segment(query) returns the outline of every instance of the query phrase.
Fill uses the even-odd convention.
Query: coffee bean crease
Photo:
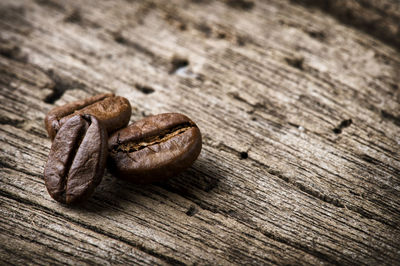
[[[110,151],[114,153],[119,152],[131,153],[159,143],[165,142],[170,139],[176,136],[185,132],[191,128],[196,127],[192,122],[188,122],[177,126],[171,129],[160,132],[158,136],[153,136],[140,140],[133,141],[124,143],[120,143],[112,147],[112,151]]]
[[[44,176],[46,187],[50,195],[56,200],[63,203],[72,204],[85,200],[92,194],[96,186],[100,183],[106,163],[107,153],[107,134],[104,127],[94,116],[86,115],[78,115],[71,118],[60,128],[52,144],[48,160],[45,167]]]
[[[108,145],[110,154],[109,159],[109,166],[111,171],[118,177],[128,180],[132,182],[144,184],[163,180],[173,177],[192,165],[200,153],[202,144],[200,131],[196,124],[185,115],[177,113],[166,113],[147,117],[132,124],[127,127],[116,132],[109,138]]]

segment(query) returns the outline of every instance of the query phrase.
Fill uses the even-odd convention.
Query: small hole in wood
[[[335,134],[339,134],[343,132],[342,131],[340,128],[334,128],[333,131]]]
[[[400,126],[400,116],[393,115],[393,114],[388,112],[384,110],[381,110],[381,116],[384,118],[389,120],[393,122],[397,125]]]
[[[241,152],[240,154],[240,158],[243,159],[247,159],[248,157],[248,153],[246,152]]]
[[[218,32],[217,38],[221,39],[225,39],[226,38],[226,34],[222,32],[220,32],[219,34]]]
[[[65,17],[64,21],[69,23],[73,23],[80,24],[82,22],[82,18],[81,13],[79,9],[74,9],[76,10],[73,10],[71,14],[70,14],[66,17]]]
[[[114,41],[116,41],[118,43],[122,44],[126,44],[127,42],[126,38],[120,33],[116,32],[118,33],[114,33],[113,35]]]
[[[191,205],[193,206],[190,206],[186,213],[186,215],[191,216],[195,215],[197,212],[197,208],[196,210],[195,206]]]
[[[152,88],[147,86],[139,85],[141,84],[136,84],[135,87],[140,91],[145,94],[150,94],[154,92],[155,90]]]
[[[209,26],[205,23],[200,23],[202,24],[197,25],[197,27],[196,27],[199,31],[203,33],[208,37],[211,35],[212,31],[211,27]]]
[[[169,73],[172,74],[173,74],[182,69],[182,68],[186,68],[189,64],[189,61],[187,59],[179,57],[173,57],[172,61],[171,62],[171,69]]]
[[[244,46],[246,43],[246,38],[244,37],[238,36],[236,42],[238,46]]]
[[[309,36],[320,41],[324,41],[326,37],[325,33],[321,31],[308,31],[307,34],[308,32]]]
[[[179,26],[179,30],[183,31],[187,30],[187,26],[184,24],[180,24]]]
[[[285,61],[291,66],[298,69],[303,70],[303,68],[304,58],[285,58]]]
[[[335,134],[339,134],[342,133],[342,129],[349,127],[352,123],[352,120],[350,119],[346,119],[348,120],[343,120],[337,127],[333,129],[333,131]]]
[[[348,120],[343,120],[339,126],[340,128],[344,128],[348,127],[352,124],[352,120],[350,119],[346,119]]]

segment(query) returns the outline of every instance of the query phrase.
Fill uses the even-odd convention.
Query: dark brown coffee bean
[[[126,98],[118,96],[114,96],[114,94],[109,93],[107,94],[101,94],[83,100],[75,101],[53,109],[46,115],[45,122],[46,129],[51,139],[54,139],[57,132],[66,121],[74,115],[87,114],[94,116],[103,123],[108,133],[111,133],[121,128],[126,126],[129,122],[131,114],[131,106],[129,102]]]
[[[70,204],[82,201],[89,197],[100,182],[103,175],[107,157],[107,133],[104,127],[94,116],[88,115],[76,115],[65,122],[58,132],[53,142],[46,166],[44,172],[44,178],[47,189],[52,198],[60,202]]]
[[[156,181],[160,181],[176,175],[185,169],[191,166],[200,153],[202,145],[201,134],[199,129],[194,122],[184,115],[176,113],[166,113],[145,118],[132,124],[127,127],[116,132],[110,137],[108,142],[109,156],[109,165],[112,171],[119,177],[138,183],[150,183]]]

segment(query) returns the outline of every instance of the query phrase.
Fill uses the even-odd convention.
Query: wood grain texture
[[[6,0],[0,2],[0,247],[0,262],[10,264],[206,264],[221,265],[244,264],[344,264],[394,265],[400,262],[400,74],[399,33],[400,3],[394,0],[374,1],[370,0],[338,1],[252,1],[248,0],[194,1],[106,1]],[[128,98],[133,108],[131,123],[147,115],[165,112],[181,112],[192,118],[203,132],[203,149],[198,159],[190,169],[169,181],[146,186],[138,186],[117,180],[108,172],[90,201],[78,207],[66,207],[52,200],[44,187],[43,170],[51,144],[44,128],[44,115],[55,106],[104,92],[112,92]]]

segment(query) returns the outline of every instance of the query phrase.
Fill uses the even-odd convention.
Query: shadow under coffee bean
[[[80,202],[88,198],[94,191],[101,181],[105,168],[107,156],[107,133],[103,125],[94,116],[88,115],[76,115],[69,119],[59,130],[53,142],[44,172],[44,178],[47,189],[52,198],[60,202],[70,204]]]

